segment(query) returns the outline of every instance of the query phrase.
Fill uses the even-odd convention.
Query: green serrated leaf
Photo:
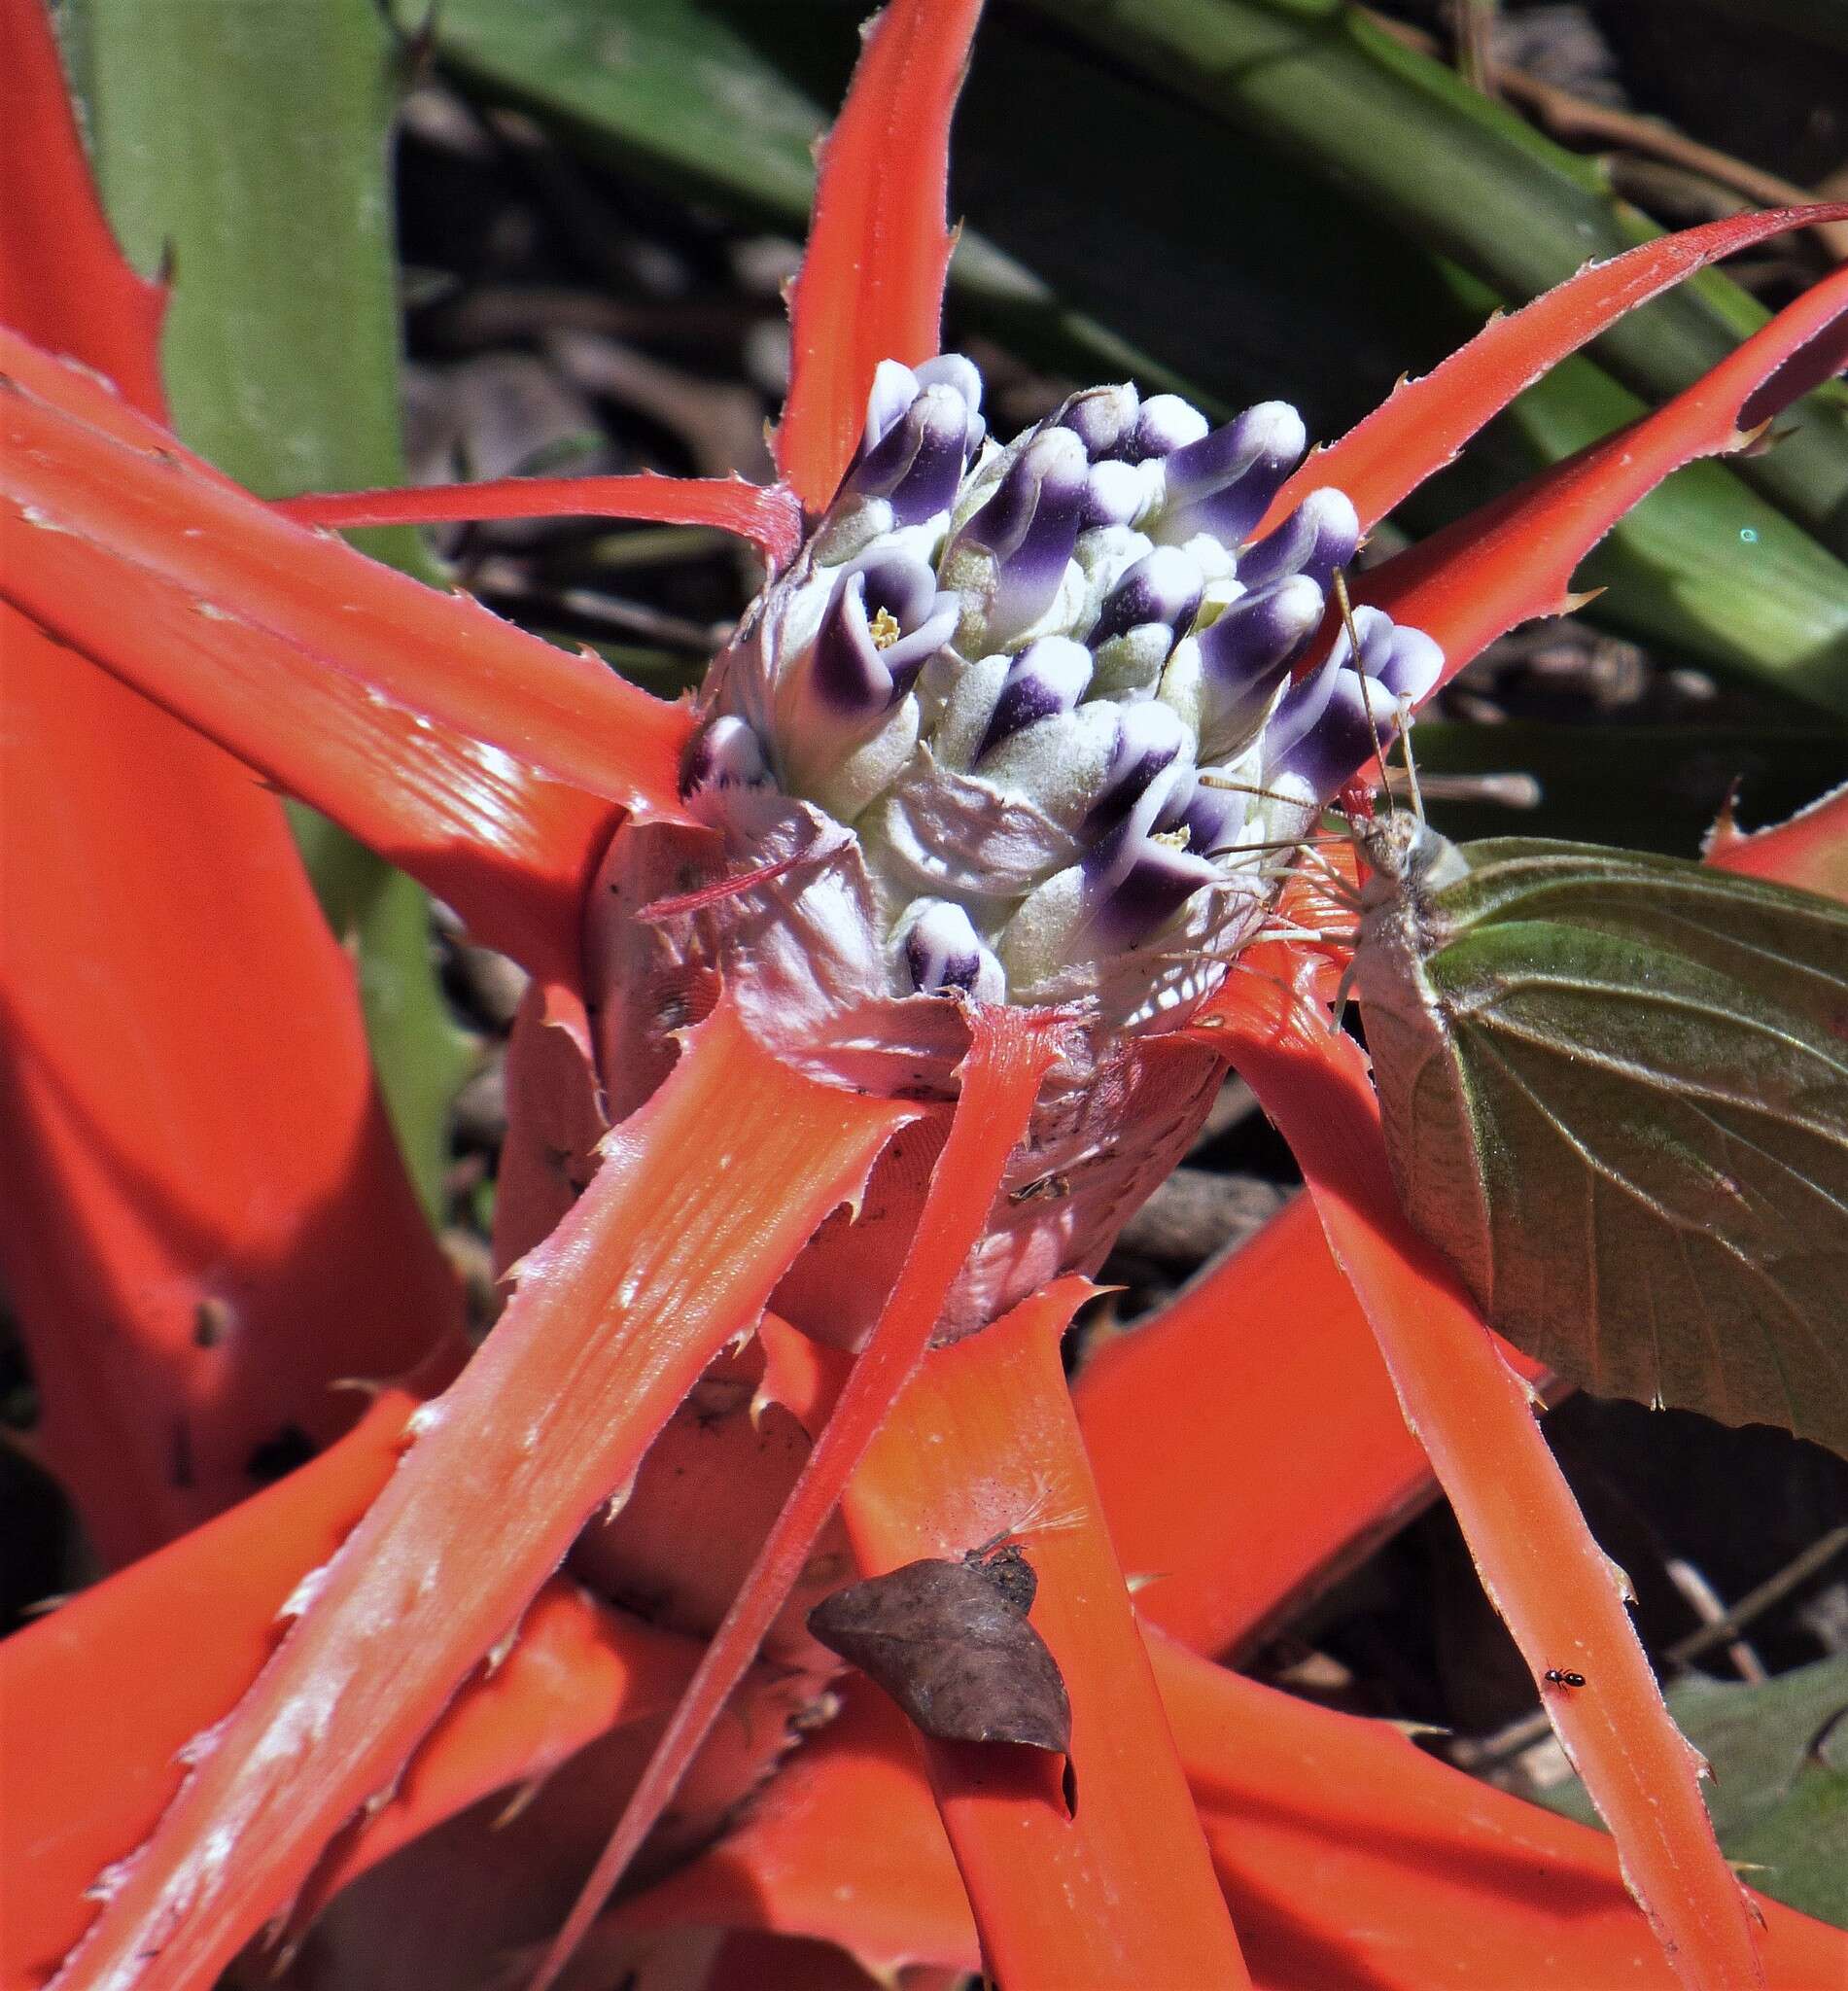
[[[1368,887],[1355,972],[1396,1180],[1409,1216],[1453,1260],[1489,1321],[1515,1345],[1581,1387],[1742,1422],[1771,1422],[1848,1453],[1848,909],[1817,896],[1671,857],[1517,838],[1456,847],[1406,821],[1368,826],[1362,837],[1376,873]]]
[[[105,205],[127,253],[144,270],[170,264],[174,287],[162,345],[163,373],[176,428],[189,443],[263,496],[402,482],[399,425],[399,339],[386,147],[396,94],[397,44],[370,0],[315,0],[313,5],[252,5],[249,0],[64,0],[59,17]],[[473,1055],[446,1015],[434,975],[426,895],[325,821],[300,840],[337,933],[357,946],[368,1037],[396,1132],[428,1210],[439,1212],[448,1104]],[[361,536],[371,552],[433,578],[419,536],[406,530]]]
[[[1777,1901],[1841,1927],[1848,1927],[1848,1740],[1842,1717],[1848,1712],[1848,1657],[1836,1657],[1758,1684],[1732,1684],[1696,1677],[1669,1689],[1666,1700],[1677,1724],[1714,1767],[1710,1805],[1723,1852],[1747,1870],[1751,1884]],[[1537,1801],[1590,1825],[1598,1822],[1582,1783],[1575,1778],[1532,1794]]]

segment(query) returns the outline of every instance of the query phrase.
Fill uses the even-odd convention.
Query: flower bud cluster
[[[859,452],[795,566],[767,592],[713,672],[682,782],[690,810],[745,856],[778,855],[793,811],[818,813],[864,870],[861,893],[889,995],[959,991],[981,1000],[1094,1003],[1110,1021],[1135,1023],[1204,994],[1268,907],[1278,856],[1439,679],[1443,657],[1430,639],[1364,607],[1311,673],[1292,675],[1324,622],[1333,574],[1352,561],[1361,535],[1353,506],[1338,489],[1314,489],[1262,537],[1252,537],[1307,448],[1302,419],[1284,402],[1261,403],[1217,429],[1179,397],[1104,386],[1075,395],[1042,424],[1003,446],[986,436],[980,375],[966,359],[950,355],[919,367],[880,366]]]

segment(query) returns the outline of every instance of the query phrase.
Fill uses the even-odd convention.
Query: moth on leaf
[[[1600,847],[1512,838],[1454,845],[1404,815],[1355,825],[1369,866],[1353,968],[1396,1185],[1411,1220],[1451,1258],[1489,1322],[1516,1345],[1586,1390],[1699,1411],[1727,1423],[1771,1422],[1848,1453],[1848,909],[1815,895],[1682,859]]]
[[[1069,1754],[1071,1709],[1058,1663],[1027,1617],[1038,1589],[1036,1575],[1017,1547],[1008,1544],[994,1552],[976,1550],[959,1559],[924,1558],[834,1592],[808,1613],[808,1628],[819,1642],[863,1671],[889,1694],[922,1731],[945,1741],[1017,1743],[1056,1754]]]

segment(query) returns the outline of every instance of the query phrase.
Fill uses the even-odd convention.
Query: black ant
[[[1543,1679],[1544,1684],[1572,1689],[1584,1688],[1586,1684],[1586,1677],[1581,1672],[1556,1668],[1549,1668],[1544,1672]]]

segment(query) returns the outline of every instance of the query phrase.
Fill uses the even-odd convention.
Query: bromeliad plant
[[[1560,608],[1578,559],[1680,463],[1743,445],[1841,361],[1848,276],[1827,280],[1670,405],[1366,576],[1346,617],[1330,591],[1371,527],[1544,368],[1707,261],[1834,208],[1720,222],[1593,266],[1480,337],[1319,455],[1281,402],[1215,428],[1177,398],[1097,387],[1018,438],[990,436],[978,370],[938,351],[948,124],[978,8],[897,1],[878,19],[823,159],[773,487],[624,478],[260,504],[163,429],[151,347],[159,302],[116,261],[88,189],[38,0],[9,0],[0,17],[29,116],[13,133],[5,230],[7,753],[45,830],[9,920],[9,1142],[25,1194],[0,1242],[47,1400],[42,1443],[117,1572],[0,1650],[9,1769],[7,1983],[203,1987],[267,1932],[297,1981],[832,1983],[986,1969],[1004,1984],[1822,1983],[1844,1967],[1843,1938],[1743,1892],[1718,1854],[1683,1743],[1532,1415],[1528,1382],[1396,1201],[1365,1062],[1328,1024],[1342,950],[1313,938],[1290,856],[1428,694],[1514,622]],[[471,1355],[371,1097],[342,967],[253,770],[321,809],[431,888],[535,977],[512,1040],[495,1241],[513,1298]],[[1206,1661],[1416,1493],[1435,1469],[1616,1846],[1445,1770],[1401,1736],[1262,1691]],[[349,549],[321,527],[560,509],[725,526],[761,546],[774,576],[691,705],[670,706]],[[983,1557],[1007,1539],[1037,1575],[1032,1614],[1070,1700],[1067,1758],[904,1727],[804,1631],[806,1609],[860,1573]],[[1313,1195],[1066,1390],[1057,1345],[1120,1224],[1186,1148],[1230,1060],[1296,1148]],[[1839,892],[1840,798],[1789,828],[1712,857]],[[326,1448],[266,1492],[232,1506],[250,1445],[282,1429]],[[1122,1569],[1166,1571],[1131,1604]]]

